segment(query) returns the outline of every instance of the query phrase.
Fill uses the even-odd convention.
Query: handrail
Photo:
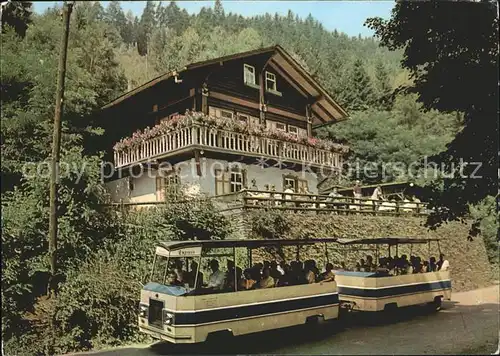
[[[238,208],[250,209],[269,208],[282,210],[303,211],[361,213],[399,215],[402,213],[410,213],[420,215],[428,215],[427,208],[428,203],[422,202],[406,202],[377,200],[363,197],[357,198],[341,196],[337,197],[332,197],[327,195],[296,193],[289,193],[273,191],[264,191],[252,189],[245,189],[238,192],[234,192],[215,196],[196,198],[192,200],[203,200],[210,201],[223,200],[234,197],[234,202],[242,198],[243,204]],[[159,201],[133,203],[129,202],[106,204],[102,204],[108,206],[128,206],[159,205],[168,203],[177,204],[187,202],[188,200],[176,200],[167,202],[157,202]],[[222,211],[236,209],[236,207],[228,207],[221,210]],[[265,194],[269,196],[261,196]],[[287,198],[289,195],[291,199]]]
[[[340,153],[319,148],[311,147],[302,143],[292,142],[271,138],[201,125],[196,123],[192,124],[146,140],[138,146],[114,151],[115,166],[120,167],[144,161],[183,149],[196,146],[246,154],[264,156],[284,159],[290,161],[298,161],[307,162],[317,165],[323,165],[340,168],[342,163]]]

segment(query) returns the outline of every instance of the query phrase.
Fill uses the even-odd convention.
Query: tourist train
[[[171,241],[159,244],[156,249],[149,282],[143,286],[140,297],[138,323],[140,331],[148,334],[154,338],[174,343],[198,343],[221,334],[241,335],[304,324],[310,322],[316,323],[326,321],[342,322],[341,311],[362,312],[393,311],[399,307],[427,304],[434,310],[440,310],[442,299],[451,300],[451,282],[448,262],[440,252],[438,260],[430,255],[431,242],[440,242],[435,239],[387,237],[364,239],[338,239],[334,238],[282,240],[278,239],[238,240]],[[320,273],[314,260],[300,261],[300,251],[308,248],[323,249],[324,255],[320,259],[326,272]],[[424,261],[419,257],[411,255],[409,261],[406,254],[398,255],[398,245],[425,247],[427,243],[429,259]],[[351,267],[349,257],[358,256],[366,251],[375,251],[375,258],[370,254]],[[262,259],[263,254],[278,255],[283,262],[269,262]],[[295,256],[290,265],[284,262],[287,251]],[[226,272],[220,269],[225,260]],[[264,262],[253,263],[254,259]]]

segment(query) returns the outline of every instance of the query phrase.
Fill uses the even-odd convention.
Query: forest
[[[431,25],[438,34],[436,48],[446,51],[448,19],[437,24],[420,21],[426,10],[412,5],[396,5],[390,20],[369,19],[366,25],[375,30],[376,37],[348,36],[340,30],[329,31],[310,15],[304,19],[289,11],[287,15],[268,14],[246,18],[234,13],[226,13],[220,0],[216,0],[212,7],[203,8],[198,14],[189,14],[174,1],[167,3],[147,1],[141,16],[123,12],[119,1],[109,1],[105,7],[98,1],[76,2],[71,17],[65,92],[61,159],[72,162],[74,170],[62,174],[59,187],[59,267],[57,299],[46,296],[49,267],[47,252],[49,204],[47,167],[34,175],[32,163],[48,162],[50,158],[58,60],[62,27],[61,8],[50,8],[42,14],[35,13],[30,2],[10,2],[2,12],[1,94],[2,270],[2,338],[8,354],[50,354],[92,349],[142,340],[135,328],[135,294],[147,268],[149,252],[157,239],[190,239],[194,231],[205,231],[208,238],[224,238],[232,233],[229,222],[217,213],[209,202],[197,202],[185,207],[165,206],[154,213],[143,212],[126,216],[119,211],[100,207],[108,199],[100,181],[100,163],[104,153],[93,150],[91,143],[94,137],[106,134],[92,115],[112,99],[162,74],[190,63],[280,43],[349,112],[349,120],[318,129],[316,135],[350,145],[348,163],[372,163],[376,167],[398,162],[409,164],[427,157],[447,165],[462,156],[485,163],[485,177],[472,185],[444,177],[422,182],[432,188],[429,203],[442,207],[428,222],[431,229],[446,221],[473,218],[471,237],[481,232],[493,263],[498,264],[497,222],[495,177],[497,136],[496,115],[497,83],[491,83],[491,74],[496,71],[498,48],[492,38],[498,36],[498,23],[488,3],[478,10],[466,8],[452,13],[457,24],[472,14],[486,18],[480,27],[464,36],[459,27],[453,38],[457,47],[464,46],[484,64],[480,69],[458,55],[453,56],[465,82],[454,83],[444,75],[457,77],[440,53],[424,56],[407,37],[425,34]],[[348,186],[358,178],[365,184],[413,179],[398,171],[381,172],[377,169],[369,176],[359,172],[343,177],[341,183]],[[449,95],[435,94],[439,81],[450,82]],[[447,18],[447,4],[436,10],[438,19]],[[404,30],[408,19],[420,24],[415,31]],[[423,75],[420,67],[431,62]],[[82,168],[84,179],[75,179]]]

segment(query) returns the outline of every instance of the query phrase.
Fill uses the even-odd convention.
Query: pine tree
[[[156,17],[155,6],[153,2],[148,0],[147,2],[139,23],[137,45],[139,54],[144,55],[148,54],[148,48],[149,40],[153,30],[156,25]]]
[[[376,85],[375,84],[377,105],[379,109],[386,110],[390,110],[392,104],[391,93],[392,95],[392,90],[388,73],[384,65],[381,61],[378,61],[375,67],[375,71]]]
[[[371,81],[364,67],[364,62],[360,59],[356,59],[348,75],[345,86],[343,88],[345,97],[344,104],[347,109],[355,111],[366,110],[374,105],[374,93]]]
[[[225,14],[221,0],[215,0],[214,11],[215,19],[217,23],[219,23],[224,20],[225,16]]]

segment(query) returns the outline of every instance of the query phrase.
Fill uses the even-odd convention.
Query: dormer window
[[[254,85],[256,84],[255,73],[255,67],[251,66],[247,64],[244,64],[244,83],[247,84]]]
[[[273,73],[267,72],[266,70],[266,90],[277,92],[276,79],[276,75]]]

